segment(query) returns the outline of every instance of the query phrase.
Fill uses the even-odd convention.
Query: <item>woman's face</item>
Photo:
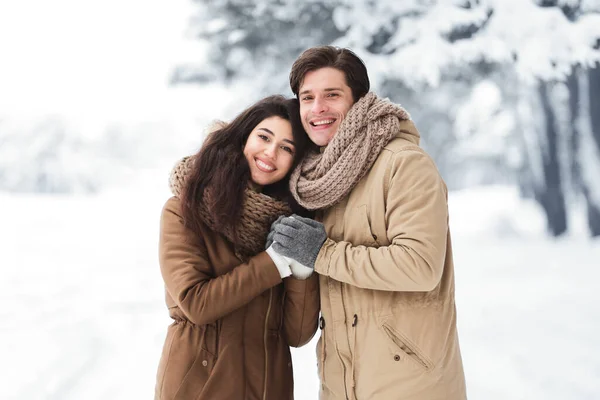
[[[261,122],[253,129],[248,138],[245,146],[243,152],[248,162],[250,169],[251,181],[256,185],[261,187],[278,182],[286,176],[293,164],[295,149],[295,145],[293,141],[292,129],[290,122],[277,116],[273,116],[265,119]]]

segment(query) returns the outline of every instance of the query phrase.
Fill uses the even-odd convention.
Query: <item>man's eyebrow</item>
[[[322,90],[326,92],[337,91],[342,91],[344,90],[340,87],[333,87],[331,88],[326,88]],[[302,91],[298,94],[302,95],[305,94],[312,92],[312,90],[308,89],[306,90]]]
[[[273,132],[269,129],[265,127],[261,127],[257,129],[260,130],[261,130],[266,132],[272,136],[275,136]],[[295,146],[296,146],[295,142],[291,140],[287,139],[283,139],[284,142],[287,142]]]

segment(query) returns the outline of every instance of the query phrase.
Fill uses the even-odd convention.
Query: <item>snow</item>
[[[582,5],[582,10],[590,12],[573,22],[568,20],[558,7],[539,7],[535,0],[484,0],[470,3],[471,8],[458,7],[459,0],[438,0],[426,2],[404,1],[384,1],[356,0],[350,6],[335,8],[333,21],[344,35],[336,41],[336,45],[353,48],[366,62],[378,80],[373,81],[376,87],[382,78],[399,79],[408,86],[417,89],[423,84],[437,87],[442,83],[443,73],[453,66],[465,67],[465,65],[483,61],[508,65],[513,64],[522,81],[533,82],[539,78],[546,80],[562,80],[569,75],[573,64],[591,65],[600,58],[600,53],[592,47],[600,34],[600,15],[591,11],[598,10],[597,2]],[[483,27],[474,37],[450,43],[446,39],[447,34],[460,27]],[[379,32],[388,32],[391,36],[382,49],[384,54],[373,54],[367,50]]]
[[[196,6],[185,0],[174,2],[110,1],[88,8],[72,0],[49,4],[39,0],[0,4],[0,46],[4,53],[0,83],[0,186],[7,191],[85,191],[87,186],[102,189],[96,195],[37,195],[0,193],[0,301],[0,400],[152,399],[156,368],[169,322],[157,260],[158,218],[167,193],[168,170],[179,155],[195,151],[203,136],[202,127],[212,119],[228,119],[262,94],[261,89],[283,77],[286,82],[289,65],[246,64],[248,49],[232,53],[227,65],[251,77],[253,81],[186,87],[167,87],[173,66],[203,61],[210,47],[200,41],[182,40],[185,29],[190,39],[200,27],[187,24]],[[600,277],[600,241],[587,239],[583,206],[570,207],[569,235],[556,240],[545,236],[546,217],[535,202],[521,199],[515,187],[487,186],[450,193],[450,219],[454,246],[459,330],[470,399],[494,400],[517,399],[531,400],[600,399],[600,305],[597,284]],[[534,78],[562,78],[576,60],[588,66],[600,56],[589,45],[600,33],[600,14],[590,14],[570,23],[556,8],[542,9],[524,0],[483,0],[469,11],[452,7],[457,0],[365,1],[343,0],[332,16],[337,27],[349,31],[335,43],[352,47],[367,63],[374,89],[393,77],[419,92],[423,83],[441,87],[424,102],[452,115],[452,107],[459,107],[455,120],[461,156],[490,156],[503,149],[519,119],[510,116],[507,89],[488,80],[478,83],[461,107],[458,88],[445,82],[443,74],[449,67],[480,61],[513,63],[513,53],[523,96],[518,106],[530,159],[537,160],[546,143],[534,133],[540,128],[539,109],[526,102],[535,92],[523,84]],[[318,333],[311,343],[293,352],[297,399],[317,399],[318,385],[315,350]],[[589,104],[582,102],[582,175],[596,204],[600,204],[599,156],[590,143]],[[261,1],[255,11],[257,22],[270,12],[285,21],[294,20],[302,1],[274,5]],[[450,44],[442,38],[454,26],[478,25],[487,18],[488,8],[494,8],[494,16],[477,36]],[[380,55],[365,50],[381,30],[393,34]],[[228,20],[216,14],[207,30],[219,31]],[[443,120],[432,126],[422,121],[423,132],[443,131]],[[583,10],[600,10],[599,0],[583,0]],[[227,40],[238,42],[248,31],[234,30]],[[108,182],[125,186],[107,190]],[[392,19],[403,16],[397,30]],[[542,170],[534,169],[534,177],[541,179]],[[581,92],[586,94],[587,82],[583,79]],[[430,136],[432,142],[444,137]]]
[[[203,48],[201,43],[183,38],[189,19],[195,7],[188,1],[144,0],[108,0],[96,3],[86,3],[75,0],[60,0],[50,3],[43,0],[23,0],[18,2],[0,2],[0,48],[2,52],[2,72],[0,76],[0,104],[1,116],[19,116],[26,118],[55,113],[68,114],[69,119],[91,126],[114,120],[136,121],[157,116],[181,115],[182,110],[188,110],[190,106],[188,99],[180,95],[176,96],[167,88],[174,64],[188,61],[201,62]]]
[[[167,170],[152,170],[132,182],[127,189],[119,188],[92,196],[35,196],[0,193],[0,239],[2,253],[0,295],[4,307],[0,308],[0,399],[43,399],[152,399],[157,364],[169,320],[163,297],[163,286],[157,263],[158,217],[167,196]],[[451,194],[450,202],[456,271],[458,323],[470,399],[496,400],[515,399],[599,399],[600,395],[600,304],[597,283],[600,278],[600,244],[577,234],[557,240],[544,237],[544,218],[534,204],[519,200],[514,189],[503,187],[475,188]],[[297,399],[316,399],[318,390],[315,349],[317,334],[311,343],[293,352]]]

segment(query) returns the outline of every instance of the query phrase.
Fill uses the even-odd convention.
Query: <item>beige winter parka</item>
[[[316,259],[315,270],[319,273],[322,315],[321,323],[322,333],[317,348],[317,353],[321,385],[320,400],[358,399],[363,400],[462,400],[466,398],[465,382],[457,332],[454,289],[454,269],[448,219],[447,189],[431,158],[418,146],[419,134],[411,121],[402,121],[400,131],[382,151],[372,168],[344,200],[324,212],[322,218],[329,236]]]

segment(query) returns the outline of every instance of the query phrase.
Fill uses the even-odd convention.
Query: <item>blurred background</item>
[[[206,126],[216,119],[228,119],[259,98],[275,93],[291,96],[287,78],[294,59],[309,46],[328,44],[351,48],[366,62],[374,92],[407,108],[421,133],[423,147],[432,155],[450,190],[450,223],[455,243],[458,322],[470,399],[600,399],[600,159],[600,0],[202,0],[0,1],[0,300],[0,399],[152,399],[156,368],[169,320],[163,300],[163,286],[157,262],[158,221],[162,205],[169,196],[167,182],[170,169],[179,158],[197,151],[202,142]],[[316,399],[318,390],[315,350],[317,335],[311,343],[293,352],[297,399]]]

